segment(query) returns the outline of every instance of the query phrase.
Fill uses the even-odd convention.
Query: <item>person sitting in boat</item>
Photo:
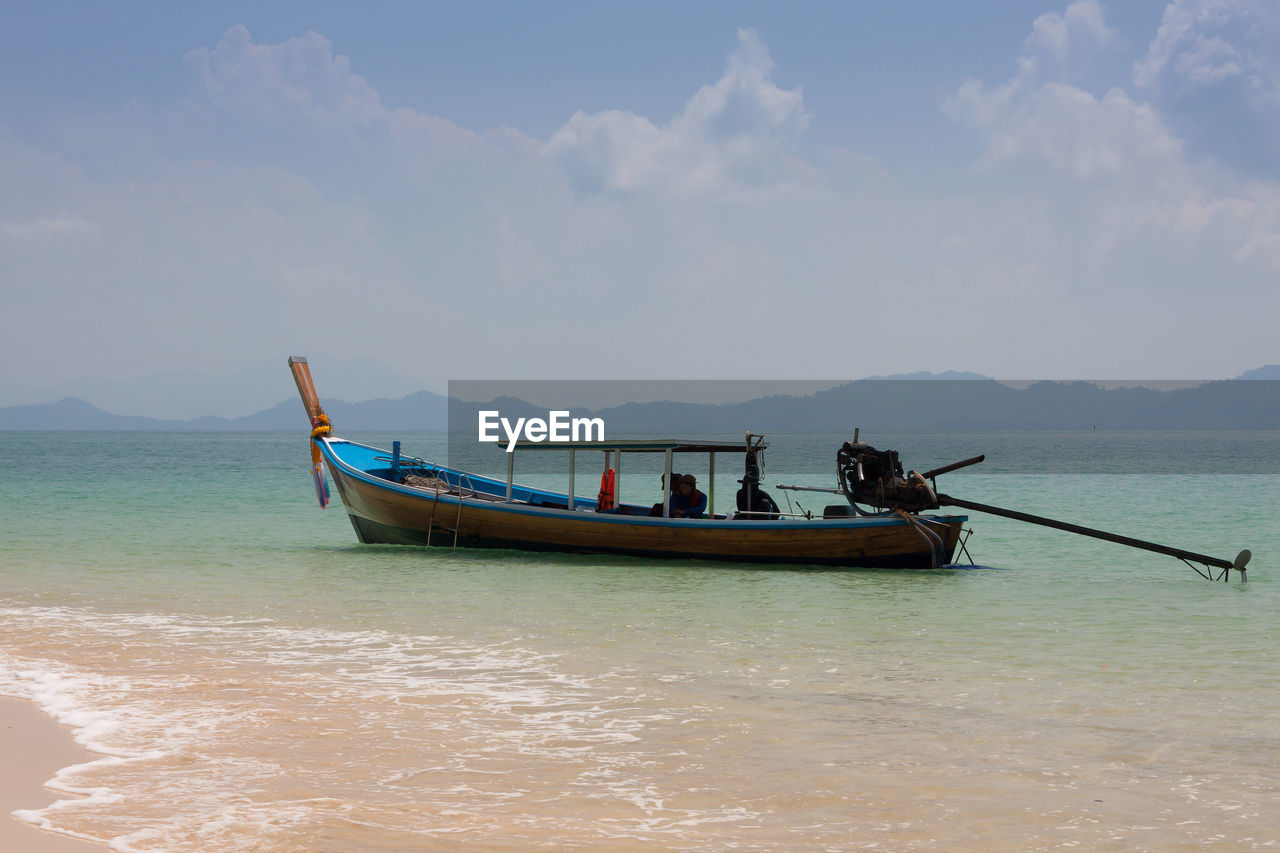
[[[671,495],[670,517],[681,518],[699,519],[704,517],[708,504],[708,497],[696,488],[696,477],[691,474],[683,474],[678,482],[678,490]],[[673,475],[673,485],[677,482]]]
[[[779,518],[780,511],[776,503],[769,494],[759,487],[759,476],[758,469],[749,464],[743,479],[738,481],[743,485],[737,494],[737,505],[738,513],[734,516],[735,520],[775,520]]]
[[[661,501],[652,506],[648,516],[652,517],[660,517],[664,516],[664,505]],[[683,475],[673,472],[672,475],[672,487],[671,494],[673,498],[678,491],[679,484]],[[660,475],[660,492],[664,491],[666,480],[665,481],[666,474]]]

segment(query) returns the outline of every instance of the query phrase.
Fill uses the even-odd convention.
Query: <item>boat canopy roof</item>
[[[664,453],[669,450],[676,453],[694,452],[699,453],[715,453],[719,452],[744,453],[749,449],[745,441],[717,442],[671,439],[620,439],[612,441],[589,441],[545,442],[515,441],[515,450],[521,451],[528,450],[551,451],[582,450]],[[499,445],[505,450],[511,442],[500,440]],[[767,446],[759,445],[753,448],[762,451]]]

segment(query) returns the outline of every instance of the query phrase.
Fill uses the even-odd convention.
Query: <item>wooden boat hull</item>
[[[502,548],[541,551],[594,553],[802,566],[806,565],[889,568],[932,568],[936,559],[926,537],[911,523],[899,517],[761,521],[664,519],[558,509],[504,502],[495,497],[414,488],[383,479],[346,464],[325,439],[320,443],[338,492],[360,542],[445,547]],[[913,516],[942,539],[944,563],[950,563],[966,516]]]

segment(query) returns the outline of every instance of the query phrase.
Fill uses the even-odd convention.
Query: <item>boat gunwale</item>
[[[388,453],[385,449],[334,436],[319,436],[314,439],[331,465],[336,464],[345,475],[353,477],[368,485],[408,497],[424,500],[430,499],[453,506],[470,501],[469,505],[488,510],[560,519],[569,518],[595,523],[638,525],[661,527],[695,527],[699,529],[726,529],[741,531],[860,529],[870,527],[904,526],[910,522],[900,517],[851,517],[806,519],[792,518],[773,520],[696,519],[622,515],[556,508],[497,500],[471,499],[448,492],[411,487],[374,476],[347,463],[329,443],[336,442],[379,452]],[[910,518],[947,525],[962,524],[969,519],[966,515],[921,515]],[[505,488],[506,482],[437,464],[437,469],[459,476],[481,480]],[[569,496],[521,485],[520,488],[564,497],[567,504]]]

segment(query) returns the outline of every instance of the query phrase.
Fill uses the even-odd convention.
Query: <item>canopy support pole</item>
[[[571,512],[575,510],[575,459],[576,451],[573,449],[569,449],[569,478],[567,499],[567,507]]]
[[[715,465],[716,453],[713,451],[709,453],[710,460],[709,463],[709,491],[708,518],[714,518],[715,494]]]
[[[504,502],[511,503],[513,498],[514,457],[514,452],[508,452],[507,457],[506,497]]]
[[[666,448],[664,456],[663,499],[663,518],[670,518],[670,506],[673,451]]]

